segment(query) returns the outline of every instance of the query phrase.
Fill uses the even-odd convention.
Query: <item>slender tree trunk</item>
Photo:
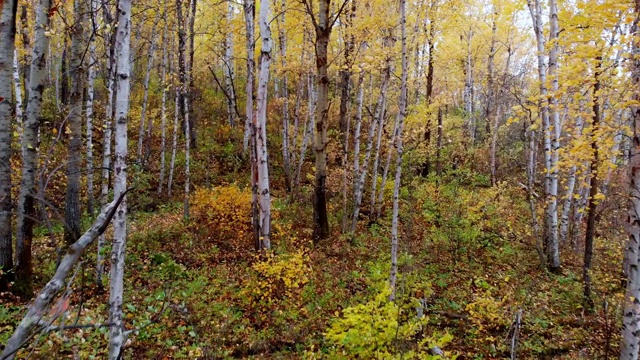
[[[32,263],[31,248],[35,215],[35,175],[37,170],[38,156],[38,149],[39,119],[43,101],[43,94],[46,71],[46,56],[49,44],[49,38],[45,33],[49,26],[49,13],[51,4],[50,0],[41,0],[37,8],[33,50],[29,86],[29,97],[26,110],[22,141],[23,155],[23,162],[21,176],[21,184],[18,202],[18,214],[15,269],[16,281],[13,288],[15,292],[30,296],[32,292]]]
[[[600,178],[599,167],[600,155],[598,141],[601,115],[600,110],[600,91],[601,87],[600,78],[602,71],[602,56],[596,57],[596,68],[594,73],[593,102],[593,115],[591,127],[591,148],[593,157],[590,166],[591,174],[590,183],[588,211],[585,238],[585,244],[583,268],[584,293],[583,306],[587,311],[592,312],[594,305],[591,295],[591,276],[590,271],[592,263],[593,253],[593,242],[594,242],[598,200],[596,195],[598,194]]]
[[[375,115],[370,124],[365,153],[364,158],[355,182],[354,187],[354,206],[352,219],[351,232],[355,231],[359,215],[363,195],[366,176],[373,146],[374,137],[379,126],[381,126],[381,120],[383,115],[385,100],[390,74],[390,65],[388,62],[382,74],[382,80],[380,93],[377,102]]]
[[[308,102],[307,113],[308,121],[305,123],[303,131],[303,138],[300,150],[298,165],[294,181],[294,188],[297,193],[299,189],[302,169],[307,151],[307,147],[313,135],[313,125],[315,122],[315,112],[317,100],[317,93],[314,87],[315,80],[313,75],[309,75],[308,80]]]
[[[254,92],[254,74],[255,62],[254,58],[255,46],[255,34],[254,30],[255,8],[255,0],[244,0],[244,8],[246,32],[247,65],[246,96],[246,108],[245,129],[243,143],[243,148],[245,152],[247,151],[250,137],[252,132]]]
[[[21,138],[22,134],[22,129],[24,117],[23,89],[22,85],[22,81],[20,75],[19,61],[17,49],[14,48],[13,63],[13,78],[15,103],[15,109],[18,137]]]
[[[286,69],[287,64],[286,59],[286,52],[287,40],[284,27],[285,25],[285,20],[286,0],[283,0],[279,9],[280,15],[276,17],[278,25],[278,33],[281,63],[283,71],[282,80],[282,91],[281,93],[283,102],[282,117],[283,121],[282,142],[283,164],[285,179],[285,187],[287,192],[291,192],[292,188],[290,149],[289,138],[289,121],[288,76]]]
[[[115,56],[115,38],[116,34],[115,30],[103,31],[105,51],[108,55],[106,61],[106,76],[105,80],[106,90],[106,97],[103,139],[101,193],[100,198],[101,210],[103,210],[108,202],[110,183],[111,177],[112,137],[114,102],[116,71],[117,66]],[[96,282],[99,289],[103,288],[102,279],[104,272],[104,245],[106,241],[104,232],[98,236],[97,247]],[[103,0],[102,4],[105,27],[109,29],[114,20],[107,0]]]
[[[343,149],[347,146],[346,141],[347,134],[346,136],[348,117],[348,108],[350,101],[350,87],[353,59],[352,59],[355,48],[355,41],[353,35],[345,35],[346,39],[345,38],[344,59],[343,67],[339,70],[340,82],[339,86],[340,92],[340,102],[339,123],[340,131],[343,136]],[[349,32],[352,25],[356,10],[356,1],[351,0],[351,7],[345,15],[345,33]],[[343,151],[343,155],[346,156],[346,151]]]
[[[90,217],[94,215],[94,173],[93,143],[93,115],[94,111],[93,107],[94,99],[94,86],[96,74],[96,68],[98,60],[96,54],[96,48],[95,41],[98,28],[96,15],[98,11],[99,5],[98,0],[89,0],[91,7],[90,15],[91,25],[91,32],[89,40],[89,57],[87,85],[86,108],[86,146],[87,168],[87,212]]]
[[[569,233],[571,209],[575,190],[577,171],[577,166],[574,162],[570,170],[566,185],[566,191],[560,221],[560,240],[562,244],[566,244]],[[574,133],[574,139],[578,139],[582,133],[583,125],[583,119],[581,115],[577,115]],[[582,103],[581,101],[580,111],[582,111]]]
[[[168,22],[165,18],[162,40],[163,45],[162,48],[162,66],[160,82],[162,87],[161,108],[161,139],[160,162],[161,160],[158,187],[157,191],[158,195],[162,194],[164,182],[166,165],[165,162],[166,153],[165,155],[166,143],[166,131],[167,109],[166,105],[167,99],[168,85],[166,82],[166,77],[168,60],[167,53],[167,46]],[[165,2],[164,14],[166,15],[167,11]]]
[[[24,52],[23,61],[25,65],[23,69],[24,95],[23,93],[25,103],[28,102],[29,95],[28,92],[29,91],[30,69],[32,51],[31,44],[31,38],[28,23],[29,19],[28,8],[28,4],[22,4],[21,8],[20,23],[21,23],[20,30],[23,48]],[[51,69],[52,67],[48,62],[47,66]],[[50,55],[51,50],[49,47],[48,52]],[[50,75],[50,71],[46,73]],[[51,79],[49,76],[49,82]]]
[[[192,103],[191,89],[195,89],[193,72],[190,70],[194,68],[194,63],[195,47],[194,43],[195,39],[195,21],[197,13],[197,0],[190,0],[189,5],[190,9],[189,24],[189,53],[188,70],[189,68],[188,77],[188,108],[189,112],[193,108]],[[197,146],[197,135],[195,118],[192,114],[188,114],[190,134],[189,138],[190,140],[190,147],[194,150]]]
[[[68,117],[69,138],[68,147],[67,174],[67,183],[65,201],[65,217],[64,236],[66,245],[70,245],[77,241],[81,234],[80,188],[80,168],[82,140],[82,111],[85,76],[86,72],[83,61],[84,53],[86,47],[84,27],[86,11],[85,0],[74,0],[75,20],[71,32],[72,37],[70,67],[72,79],[70,98],[70,109]]]
[[[436,151],[436,173],[438,180],[442,174],[442,161],[441,156],[443,132],[443,125],[442,123],[443,119],[442,110],[439,106],[437,114],[437,124],[438,128],[437,128]],[[493,145],[492,150],[495,150],[495,141],[491,144]],[[493,166],[495,163],[495,156],[493,156],[494,161]],[[495,167],[494,165],[492,169]]]
[[[407,79],[408,73],[406,42],[406,0],[400,0],[400,7],[401,15],[400,19],[401,25],[402,70],[401,81],[401,92],[399,102],[399,107],[398,124],[396,132],[396,144],[397,150],[396,169],[393,198],[392,227],[391,236],[392,236],[391,245],[391,259],[390,282],[391,291],[390,300],[394,302],[396,291],[396,283],[398,268],[397,263],[398,241],[398,235],[399,195],[401,183],[402,161],[403,148],[402,137],[403,125],[406,111],[407,93]]]
[[[547,209],[546,208],[547,246],[547,258],[549,270],[556,273],[560,271],[559,243],[558,238],[558,215],[557,206],[558,184],[558,158],[560,133],[561,129],[557,93],[559,87],[557,73],[556,75],[558,46],[557,42],[558,36],[558,13],[556,0],[549,0],[550,32],[550,41],[552,44],[549,54],[549,75],[552,85],[552,92],[554,95],[550,97],[549,106],[552,122],[550,118],[545,129],[545,156],[549,158],[547,162],[548,191],[546,195]]]
[[[372,177],[370,205],[369,209],[370,211],[370,219],[373,220],[375,216],[375,203],[377,191],[379,162],[382,135],[384,131],[386,110],[386,94],[385,92],[382,104],[382,109],[379,113],[380,117],[378,121],[377,137],[376,144],[374,152],[374,159],[372,169]],[[384,186],[384,182],[381,185],[382,189]]]
[[[147,51],[147,63],[145,71],[145,76],[143,84],[143,89],[144,89],[138,137],[137,160],[138,165],[142,165],[146,159],[143,159],[143,147],[145,140],[145,134],[146,116],[148,104],[149,92],[149,86],[151,71],[153,68],[155,48],[156,46],[155,42],[156,36],[156,29],[161,13],[158,11],[151,30],[151,34]],[[146,141],[150,142],[151,138],[147,138]]]
[[[486,104],[484,114],[485,128],[486,138],[490,139],[491,135],[491,124],[495,115],[494,94],[495,93],[494,86],[494,62],[495,54],[497,25],[496,24],[497,10],[494,2],[492,5],[492,34],[487,64],[487,91]],[[493,176],[491,179],[493,185],[495,185]]]
[[[174,122],[172,140],[172,150],[170,163],[169,170],[169,175],[167,188],[168,192],[168,196],[172,196],[172,191],[173,177],[175,166],[175,161],[177,149],[178,128],[180,108],[179,103],[179,88],[175,87],[174,108]]]
[[[13,268],[12,237],[12,223],[11,184],[11,170],[10,161],[12,152],[11,148],[12,140],[12,108],[11,104],[12,94],[12,65],[16,57],[14,48],[16,29],[16,22],[17,0],[9,0],[0,5],[0,48],[4,49],[0,54],[0,274],[0,291],[6,291],[14,275],[10,272]],[[16,90],[16,99],[21,95]],[[15,106],[19,108],[19,103]]]
[[[356,101],[356,120],[354,134],[354,170],[353,168],[354,174],[358,174],[360,170],[359,167],[360,155],[359,157],[360,147],[360,142],[362,119],[362,115],[364,92],[364,73],[365,72],[361,71],[358,81],[358,93]]]
[[[233,1],[228,0],[227,23],[229,27],[225,41],[224,71],[225,77],[225,84],[227,95],[228,93],[227,103],[228,121],[231,126],[235,126],[235,120],[236,96],[233,85],[234,77],[234,68],[233,64],[234,60],[233,47],[233,32],[231,26],[234,10]]]
[[[269,71],[271,60],[272,42],[270,26],[270,1],[265,1],[261,3],[259,15],[259,25],[262,42],[257,92],[257,110],[255,118],[255,126],[256,130],[255,139],[258,185],[259,232],[260,236],[261,249],[269,250],[271,248],[270,235],[270,225],[271,219],[269,179],[268,166],[267,133],[266,129]]]
[[[117,90],[116,105],[114,182],[114,197],[118,198],[126,191],[127,183],[127,122],[129,106],[130,81],[129,72],[130,33],[131,29],[131,0],[118,0],[118,24],[115,47],[116,51],[117,71],[116,86]],[[112,246],[111,263],[111,277],[109,299],[110,314],[109,319],[111,324],[108,351],[110,360],[122,359],[125,340],[122,307],[123,303],[125,252],[127,231],[126,226],[126,220],[127,206],[125,197],[118,207],[114,219],[114,238]]]
[[[475,116],[473,112],[473,97],[472,99],[473,80],[472,53],[471,44],[473,33],[471,29],[468,30],[466,40],[467,48],[467,52],[465,60],[465,84],[463,98],[464,96],[464,105],[465,113],[468,119],[468,130],[471,146],[473,146],[475,142],[476,132]]]

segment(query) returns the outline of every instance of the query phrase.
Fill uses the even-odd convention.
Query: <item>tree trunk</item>
[[[399,102],[399,107],[398,124],[396,132],[397,147],[396,170],[394,186],[393,199],[392,226],[391,234],[392,238],[391,245],[391,258],[390,281],[391,293],[390,298],[391,302],[395,300],[397,272],[398,233],[399,197],[401,182],[402,160],[403,148],[402,135],[404,119],[406,115],[407,89],[407,81],[408,71],[406,45],[406,0],[400,0],[401,22],[402,61],[401,92]]]
[[[162,40],[162,68],[160,81],[162,89],[161,102],[161,138],[160,161],[161,160],[158,187],[157,191],[158,195],[162,195],[165,173],[165,162],[166,153],[165,155],[166,143],[166,131],[167,109],[166,105],[167,99],[168,85],[166,82],[166,77],[168,60],[167,55],[167,46],[168,22],[165,18]],[[166,4],[165,2],[164,14],[167,14]],[[169,69],[170,73],[173,69]]]
[[[549,100],[549,108],[551,113],[552,123],[550,118],[545,129],[545,154],[547,166],[548,188],[546,196],[547,205],[546,212],[547,258],[549,270],[556,273],[560,271],[559,243],[558,238],[558,215],[557,206],[558,184],[558,171],[559,141],[561,129],[557,94],[559,85],[556,72],[558,47],[557,41],[558,35],[558,13],[556,0],[549,0],[550,32],[550,41],[553,44],[549,52],[549,77],[551,78],[553,95]]]
[[[473,100],[472,96],[473,88],[473,80],[472,53],[471,44],[473,33],[471,29],[468,30],[466,39],[467,51],[464,68],[465,82],[463,98],[464,98],[464,105],[465,113],[468,119],[468,130],[471,146],[473,146],[475,142],[476,132],[475,115],[473,109]]]
[[[90,217],[94,215],[94,193],[93,154],[93,120],[94,86],[96,74],[97,59],[95,42],[96,38],[96,33],[98,30],[96,13],[97,13],[99,6],[98,0],[89,0],[91,6],[90,17],[92,26],[89,41],[89,57],[87,85],[86,110],[86,146],[87,168],[87,212]]]
[[[172,140],[172,151],[169,169],[169,175],[167,188],[168,196],[172,196],[172,191],[173,177],[175,166],[175,161],[177,149],[177,145],[178,129],[180,108],[179,101],[180,97],[179,95],[180,91],[178,87],[175,87],[174,108],[174,122]]]
[[[628,262],[627,271],[627,286],[624,301],[622,331],[622,338],[620,348],[620,360],[637,360],[640,346],[638,334],[640,327],[640,275],[639,270],[640,240],[640,106],[636,103],[640,101],[640,0],[636,0],[634,10],[635,17],[631,31],[631,38],[632,43],[631,50],[633,56],[631,62],[631,81],[634,89],[633,98],[636,102],[635,106],[631,107],[633,138],[630,150],[628,167],[629,185],[628,224],[626,228],[629,238],[626,256]]]
[[[353,59],[352,59],[355,48],[355,40],[353,35],[349,35],[348,39],[345,39],[344,58],[344,62],[342,67],[339,72],[340,80],[339,88],[340,90],[340,103],[339,122],[340,132],[343,136],[342,138],[344,150],[347,146],[347,138],[348,108],[350,101],[350,87]],[[346,13],[345,20],[345,34],[350,31],[356,11],[356,1],[351,0],[351,9]],[[347,156],[347,151],[343,150],[343,156]]]
[[[356,181],[354,185],[354,206],[352,219],[351,232],[355,231],[358,219],[364,190],[364,186],[372,150],[374,138],[377,128],[381,126],[380,122],[383,116],[385,99],[390,75],[390,65],[388,61],[382,75],[382,79],[381,90],[377,102],[376,109],[376,113],[370,124],[365,154],[360,171],[357,175]]]
[[[115,30],[110,30],[103,33],[104,39],[105,51],[108,55],[106,61],[106,76],[105,80],[106,90],[106,97],[104,124],[102,163],[102,173],[100,202],[102,211],[108,202],[111,175],[112,139],[113,118],[116,71],[115,46]],[[104,273],[104,245],[106,240],[104,234],[100,234],[98,238],[97,245],[96,282],[99,289],[102,289],[102,276]],[[107,3],[107,0],[103,0],[102,4],[105,27],[109,29],[114,20],[110,9]]]
[[[20,75],[20,71],[18,54],[17,49],[14,48],[13,61],[13,77],[15,101],[15,109],[18,137],[21,138],[22,134],[22,129],[24,117],[24,113],[23,92],[22,81]]]
[[[117,68],[116,87],[117,91],[116,106],[114,181],[114,197],[118,198],[126,191],[127,183],[127,122],[129,106],[130,81],[129,74],[130,33],[131,29],[131,0],[119,0],[118,7],[118,25],[116,39],[116,56]],[[108,351],[110,360],[115,360],[121,358],[125,342],[123,318],[123,294],[126,238],[127,234],[126,221],[127,206],[125,197],[117,208],[113,223],[114,235],[111,257],[111,277],[109,299],[110,315],[109,313],[110,331]]]
[[[11,189],[11,170],[10,161],[12,152],[11,148],[12,140],[12,65],[15,59],[14,42],[15,44],[17,0],[9,0],[0,5],[0,48],[4,49],[0,54],[0,274],[0,291],[6,291],[13,277],[11,272],[13,268],[12,249],[12,218]],[[16,91],[17,98],[21,95]]]
[[[235,126],[235,120],[236,96],[233,85],[234,77],[234,68],[233,63],[234,59],[233,48],[233,32],[231,26],[234,10],[233,1],[229,0],[228,3],[227,19],[228,29],[227,35],[225,41],[224,72],[225,76],[225,83],[226,91],[228,95],[227,102],[228,122],[232,127]]]
[[[287,40],[284,27],[285,25],[285,20],[286,0],[283,0],[279,10],[281,15],[277,16],[279,45],[280,51],[281,63],[283,71],[282,80],[282,98],[283,102],[282,117],[283,124],[282,139],[283,164],[285,179],[285,187],[287,192],[291,192],[292,186],[290,153],[291,155],[289,140],[289,120],[288,77],[286,69],[287,64],[286,59],[286,52]]]
[[[256,128],[255,140],[258,183],[258,195],[259,223],[258,221],[261,249],[269,250],[271,248],[270,237],[270,224],[271,220],[269,179],[268,166],[267,133],[266,129],[267,121],[267,109],[268,91],[269,71],[271,60],[272,43],[270,25],[270,1],[265,1],[261,3],[259,15],[259,21],[260,35],[262,39],[262,44],[261,53],[259,61],[260,65],[257,93],[257,110],[255,118],[255,130]]]
[[[49,44],[49,38],[45,33],[49,26],[49,13],[51,4],[50,0],[41,0],[37,9],[32,58],[29,86],[29,97],[26,110],[22,141],[23,155],[23,160],[20,191],[18,201],[18,214],[15,269],[16,281],[13,288],[16,292],[29,296],[32,292],[32,263],[31,248],[35,215],[35,177],[38,161],[38,138],[40,122],[39,118],[42,106],[46,71],[46,56]]]
[[[70,109],[67,122],[69,130],[67,172],[67,183],[65,201],[65,215],[64,236],[66,245],[70,245],[77,241],[81,234],[81,215],[79,194],[80,190],[80,168],[82,140],[82,111],[85,76],[85,70],[83,59],[86,46],[84,28],[86,9],[85,0],[75,0],[74,4],[75,20],[71,29],[71,51],[70,68],[72,75],[72,80],[70,98]]]
[[[372,181],[371,188],[370,208],[369,208],[371,220],[374,220],[375,212],[375,203],[377,191],[378,177],[378,173],[380,153],[382,135],[384,131],[386,110],[386,91],[383,98],[381,111],[379,113],[378,125],[377,134],[376,144],[374,152],[374,159],[371,174]],[[381,184],[381,187],[384,187],[384,184]]]
[[[599,190],[600,175],[599,170],[599,164],[600,158],[598,140],[601,116],[600,109],[600,91],[601,87],[600,78],[602,71],[602,56],[596,57],[596,68],[594,74],[593,101],[593,105],[592,109],[593,113],[591,128],[591,148],[593,157],[590,166],[591,173],[588,210],[585,238],[585,244],[583,268],[584,293],[583,302],[583,306],[587,311],[592,312],[594,305],[591,295],[591,276],[590,271],[592,263],[593,251],[593,245],[595,234],[595,229],[597,218],[596,212],[598,203],[597,195]]]
[[[442,165],[441,152],[442,148],[443,128],[442,119],[443,121],[442,110],[439,106],[437,114],[437,124],[438,128],[437,128],[436,151],[436,173],[438,180],[442,174]],[[493,145],[492,150],[495,150],[495,141],[491,144]],[[495,156],[493,156],[494,162],[495,165]]]
[[[315,49],[316,57],[316,63],[318,86],[317,84],[318,97],[316,111],[316,129],[314,143],[314,148],[316,157],[315,182],[313,201],[313,209],[314,229],[313,238],[315,243],[329,236],[329,227],[327,210],[326,187],[327,165],[327,137],[329,102],[328,101],[329,83],[328,70],[328,47],[332,26],[330,18],[330,4],[331,0],[319,0],[318,21],[314,24],[316,35]]]
[[[574,195],[577,172],[577,166],[574,162],[570,170],[566,185],[566,191],[560,221],[560,240],[562,244],[566,244],[569,232],[571,209]],[[583,125],[583,119],[581,115],[577,115],[574,133],[574,139],[578,139],[582,133]],[[583,107],[581,100],[580,113]],[[573,160],[577,162],[577,159]]]
[[[5,360],[10,360],[14,358],[15,354],[19,349],[27,344],[36,327],[42,326],[42,316],[48,312],[50,306],[53,302],[58,294],[65,288],[66,283],[66,279],[73,268],[80,259],[82,255],[89,245],[101,234],[105,231],[114,215],[118,206],[124,198],[124,193],[103,209],[89,230],[80,237],[75,243],[70,246],[51,279],[40,292],[28,309],[26,314],[14,331],[7,343],[0,357]]]
[[[155,41],[156,37],[156,29],[161,13],[158,11],[152,27],[149,42],[149,46],[147,50],[147,63],[145,71],[145,76],[143,84],[143,98],[138,136],[137,160],[137,164],[142,165],[147,159],[143,159],[143,145],[145,141],[145,136],[146,114],[148,105],[149,89],[150,75],[153,68],[155,47],[156,47]],[[149,142],[152,140],[148,137],[146,141]],[[149,121],[152,122],[151,118]]]
[[[304,162],[308,144],[313,136],[313,125],[315,122],[315,112],[317,100],[317,93],[314,87],[315,80],[313,75],[308,75],[308,102],[307,113],[308,121],[305,123],[303,131],[303,138],[300,150],[298,165],[294,181],[294,188],[296,192],[299,190],[301,173]]]
[[[245,129],[243,143],[243,150],[246,152],[248,148],[249,141],[252,131],[254,92],[254,74],[255,62],[254,58],[255,46],[255,34],[254,30],[255,8],[255,0],[244,0],[244,8],[246,32],[247,65],[246,96],[246,108]]]

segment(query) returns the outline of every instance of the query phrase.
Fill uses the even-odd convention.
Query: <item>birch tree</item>
[[[35,178],[38,161],[38,137],[40,126],[40,114],[42,107],[44,89],[46,77],[46,57],[49,45],[49,38],[46,33],[50,23],[49,15],[51,4],[50,0],[41,0],[37,6],[36,15],[36,22],[34,32],[34,42],[30,75],[27,107],[26,109],[22,140],[23,156],[20,191],[18,201],[18,212],[15,266],[16,283],[13,288],[17,292],[30,295],[32,291],[32,276],[33,272],[31,250],[35,217]]]
[[[158,11],[152,27],[147,52],[147,62],[143,84],[143,89],[144,89],[138,137],[137,160],[138,164],[142,165],[145,159],[143,159],[143,146],[145,139],[146,116],[148,105],[150,76],[153,68],[155,48],[156,32],[157,25],[160,19],[161,13]],[[150,136],[146,140],[146,141],[150,143]],[[148,120],[152,123],[152,118]]]
[[[157,191],[158,195],[162,194],[165,174],[166,162],[165,158],[166,156],[165,152],[166,148],[166,131],[167,109],[166,103],[167,101],[168,84],[166,82],[167,67],[168,63],[167,48],[168,22],[165,18],[162,40],[162,59],[160,83],[162,88],[161,103],[161,135],[160,164],[160,171]],[[164,14],[166,15],[167,11],[165,2]]]
[[[129,105],[130,82],[129,73],[129,61],[131,22],[131,0],[118,0],[118,24],[115,47],[117,67],[116,88],[116,115],[115,138],[114,187],[114,196],[117,198],[126,191],[127,183],[127,125]],[[126,221],[127,206],[125,197],[118,207],[114,219],[114,236],[111,257],[111,275],[109,299],[109,314],[110,328],[108,354],[110,360],[121,359],[124,344],[123,303],[125,254],[126,238],[127,234]]]
[[[634,8],[634,20],[631,32],[631,51],[632,55],[630,63],[631,71],[631,82],[633,86],[632,99],[636,102],[631,111],[631,128],[633,132],[633,139],[630,150],[628,167],[629,183],[628,223],[626,228],[629,238],[626,252],[627,270],[627,285],[624,303],[622,330],[622,337],[620,347],[620,360],[637,360],[640,347],[638,334],[640,330],[640,275],[639,271],[640,241],[640,107],[637,102],[640,102],[640,1],[636,0]]]
[[[87,68],[88,69],[86,99],[86,143],[87,177],[87,213],[92,217],[94,213],[94,198],[93,193],[94,189],[93,160],[93,115],[94,111],[93,107],[94,99],[94,86],[96,75],[96,68],[98,60],[96,53],[96,34],[98,29],[97,20],[97,13],[99,8],[99,4],[97,0],[89,0],[91,8],[90,15],[92,30],[89,40],[89,56]]]
[[[67,177],[67,183],[65,201],[65,227],[64,236],[67,246],[73,243],[81,236],[81,217],[79,193],[80,189],[80,168],[82,137],[82,111],[85,77],[85,70],[83,59],[86,45],[84,29],[85,15],[87,11],[84,0],[74,0],[74,7],[75,18],[71,33],[72,37],[71,44],[71,50],[70,67],[72,80],[69,99],[70,105],[68,120],[69,135],[68,144]]]
[[[231,126],[235,126],[235,116],[236,100],[235,87],[233,86],[234,78],[234,71],[233,60],[234,56],[233,51],[233,32],[231,26],[234,10],[233,1],[229,0],[228,2],[227,15],[227,23],[229,27],[225,40],[225,55],[223,60],[224,64],[223,63],[225,78],[225,83],[226,91],[228,95],[227,100],[228,121]]]
[[[256,165],[258,181],[259,236],[260,236],[261,249],[270,249],[270,226],[271,218],[267,144],[266,120],[269,71],[271,59],[272,43],[270,25],[270,14],[269,1],[264,1],[260,4],[259,19],[260,34],[262,41],[262,47],[259,61],[260,65],[257,93],[257,109],[255,119],[255,141]]]
[[[12,240],[11,169],[10,165],[12,137],[12,111],[11,107],[12,91],[12,65],[15,57],[14,50],[16,27],[16,20],[17,0],[10,0],[3,3],[0,7],[0,48],[4,49],[0,54],[0,271],[3,275],[0,279],[0,291],[6,291],[9,283],[12,279],[10,273],[13,267]],[[17,92],[15,96],[20,96]]]
[[[401,92],[399,101],[398,124],[396,131],[396,146],[397,150],[395,178],[393,196],[393,203],[391,239],[391,256],[390,285],[392,292],[390,296],[391,301],[395,301],[397,274],[398,228],[399,198],[399,194],[401,183],[403,144],[402,141],[402,134],[404,122],[406,115],[407,89],[407,79],[408,73],[406,43],[406,0],[400,0],[400,9],[401,15],[400,19],[401,25],[402,69],[401,82]]]
[[[254,30],[255,8],[255,0],[245,0],[243,5],[245,20],[246,39],[247,61],[246,97],[245,112],[245,128],[243,142],[243,150],[246,152],[248,148],[253,120],[254,84],[254,76],[255,62],[254,58],[255,48],[255,34]]]

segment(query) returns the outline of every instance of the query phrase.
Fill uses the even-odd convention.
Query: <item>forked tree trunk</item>
[[[10,161],[11,157],[12,131],[12,65],[16,59],[14,47],[16,28],[16,20],[17,0],[9,0],[0,6],[0,48],[4,49],[0,54],[0,274],[0,291],[6,291],[13,277],[11,272],[13,268],[12,249],[12,237],[11,170]],[[21,96],[16,90],[16,97]]]
[[[390,300],[395,301],[397,274],[398,268],[397,263],[398,241],[398,224],[399,202],[399,195],[401,183],[402,159],[403,150],[402,135],[404,119],[406,114],[408,65],[407,64],[406,37],[406,0],[400,0],[400,7],[401,15],[400,19],[401,25],[402,70],[401,81],[401,92],[399,102],[399,108],[398,125],[396,133],[397,147],[396,169],[393,196],[392,229],[391,234],[392,238],[391,243],[391,258],[390,281],[391,293]]]
[[[130,83],[129,72],[130,33],[131,29],[131,0],[118,0],[118,25],[116,37],[116,60],[117,66],[116,89],[117,93],[116,102],[115,151],[114,176],[114,197],[118,198],[126,191],[127,183],[127,122],[129,106]],[[113,222],[114,234],[111,257],[111,274],[109,300],[109,320],[111,324],[109,337],[108,356],[109,360],[116,360],[122,357],[125,342],[123,318],[123,297],[126,236],[127,236],[126,221],[127,205],[125,196],[117,209]]]
[[[83,59],[86,46],[85,41],[84,26],[86,9],[85,0],[74,0],[75,20],[71,29],[72,40],[71,45],[71,51],[70,68],[72,80],[70,96],[70,106],[68,118],[69,137],[68,141],[67,180],[65,203],[65,215],[64,236],[66,245],[72,245],[81,235],[80,182],[80,169],[82,138],[82,111],[85,77],[85,70]]]
[[[20,191],[18,201],[18,213],[15,269],[16,281],[13,287],[14,291],[27,295],[32,294],[32,263],[31,248],[33,236],[33,230],[35,215],[35,175],[37,170],[38,156],[38,137],[40,126],[40,116],[43,100],[43,92],[45,84],[46,70],[46,56],[49,45],[49,37],[46,33],[50,23],[49,13],[51,5],[50,0],[41,0],[37,7],[33,49],[29,85],[29,97],[26,110],[22,141],[23,159]]]

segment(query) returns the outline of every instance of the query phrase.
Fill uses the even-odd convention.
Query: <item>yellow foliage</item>
[[[306,251],[302,249],[289,254],[276,254],[272,252],[267,252],[263,254],[257,255],[260,259],[252,265],[252,269],[258,274],[258,280],[247,285],[247,289],[251,299],[264,305],[271,303],[275,300],[286,298],[298,300],[302,289],[309,281],[308,275],[311,271],[310,259]]]
[[[218,187],[211,189],[200,189],[196,190],[192,198],[192,217],[197,228],[205,232],[208,237],[219,241],[240,240],[251,234],[251,192],[246,189],[240,189],[234,184],[230,185]]]

